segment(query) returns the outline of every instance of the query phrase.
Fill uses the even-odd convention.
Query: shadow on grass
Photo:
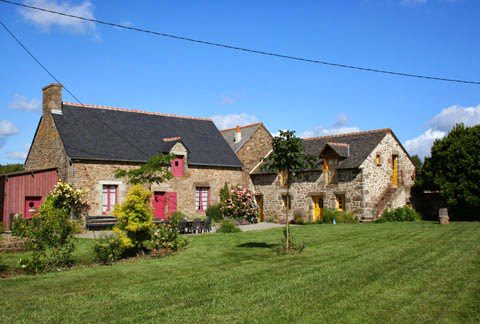
[[[238,247],[245,248],[273,248],[277,246],[278,244],[269,243],[261,242],[247,242],[239,245],[238,246]]]

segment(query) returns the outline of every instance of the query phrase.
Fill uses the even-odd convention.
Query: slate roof
[[[304,146],[305,152],[318,157],[318,169],[321,169],[323,164],[323,159],[320,154],[327,144],[336,150],[341,150],[339,154],[345,158],[340,160],[336,169],[349,169],[358,168],[385,136],[387,133],[392,132],[389,128],[362,132],[325,136],[313,138],[306,138],[302,140]],[[263,171],[260,165],[251,174],[256,174],[269,173],[267,172]],[[348,146],[349,152],[348,156],[345,150]]]
[[[257,123],[253,124],[244,126],[240,126],[241,133],[242,135],[242,140],[237,143],[234,142],[235,136],[236,128],[237,127],[228,129],[222,130],[220,131],[223,136],[234,152],[237,153],[250,138],[255,132],[262,124],[263,123]]]
[[[323,153],[329,148],[331,148],[338,156],[342,158],[346,158],[349,157],[350,153],[350,145],[348,144],[342,143],[326,142],[320,152],[320,156],[323,156]]]
[[[153,113],[101,106],[83,105],[68,103],[62,103],[62,114],[51,113],[68,155],[71,159],[136,162],[143,162],[152,156],[163,152],[180,140],[188,150],[188,164],[196,165],[241,168],[242,164],[210,119],[205,119]]]

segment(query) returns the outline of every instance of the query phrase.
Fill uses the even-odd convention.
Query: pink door
[[[25,200],[25,214],[24,212],[25,218],[30,219],[33,215],[38,209],[40,207],[41,197],[26,197]]]
[[[161,219],[161,220],[165,219],[165,203],[166,193],[164,192],[154,192],[153,203],[154,213],[154,217],[157,219]]]

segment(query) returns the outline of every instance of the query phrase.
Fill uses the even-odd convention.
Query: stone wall
[[[193,215],[198,213],[195,208],[195,187],[210,187],[210,204],[218,203],[220,190],[226,182],[230,185],[237,185],[241,183],[242,179],[242,171],[238,169],[212,168],[208,167],[186,166],[185,172],[183,177],[177,177],[165,183],[152,186],[152,191],[177,192],[177,210]],[[88,201],[91,207],[89,215],[101,215],[102,211],[102,186],[110,184],[114,185],[118,185],[119,191],[118,202],[122,202],[129,187],[124,179],[117,179],[114,175],[117,168],[130,169],[137,165],[127,164],[88,162],[74,162],[72,182],[76,186],[80,188],[89,190],[89,194]]]
[[[237,153],[237,156],[244,165],[243,185],[247,187],[251,190],[253,190],[253,185],[251,181],[249,173],[268,153],[272,148],[272,137],[270,133],[262,123],[254,133],[249,139],[241,148]]]
[[[291,208],[289,212],[289,217],[292,218],[294,213],[303,213],[304,219],[309,221],[313,220],[313,201],[312,197],[322,197],[324,202],[324,208],[335,209],[336,205],[336,195],[345,195],[345,207],[347,211],[351,211],[359,217],[363,215],[362,194],[363,187],[362,180],[362,175],[359,169],[337,170],[337,179],[336,183],[325,185],[325,174],[321,171],[303,173],[291,183],[289,193],[291,201]],[[255,187],[255,194],[264,196],[264,213],[267,218],[270,217],[283,219],[285,214],[285,207],[282,199],[282,195],[286,195],[286,188],[282,187],[280,183],[279,177],[273,174],[260,174],[256,175],[252,175],[252,180]]]
[[[27,158],[25,162],[25,169],[30,170],[57,167],[61,179],[67,180],[68,176],[69,166],[67,155],[52,116],[52,111],[61,112],[61,86],[53,84],[43,88],[43,112]]]
[[[370,217],[377,217],[377,206],[383,195],[391,188],[392,166],[392,155],[398,155],[398,187],[393,189],[393,194],[386,204],[381,208],[380,212],[386,208],[394,208],[401,207],[410,202],[410,190],[414,182],[415,168],[408,156],[391,133],[388,133],[361,165],[364,174],[365,188],[364,196],[366,211],[366,215]],[[375,160],[378,153],[381,158],[381,162],[378,166]]]

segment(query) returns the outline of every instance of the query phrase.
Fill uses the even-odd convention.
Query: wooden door
[[[313,221],[315,222],[319,220],[323,217],[323,198],[321,197],[314,197],[312,198],[313,202]]]
[[[264,222],[264,214],[263,199],[263,195],[256,195],[255,198],[257,204],[259,209],[259,220],[260,222]]]
[[[25,214],[24,212],[25,218],[30,219],[33,215],[38,209],[40,207],[41,197],[26,197],[25,200]]]
[[[397,155],[393,155],[392,158],[392,185],[393,187],[397,187],[398,185],[398,157]]]
[[[153,202],[152,202],[154,210],[154,217],[157,219],[165,220],[165,209],[166,193],[164,192],[154,192]]]

